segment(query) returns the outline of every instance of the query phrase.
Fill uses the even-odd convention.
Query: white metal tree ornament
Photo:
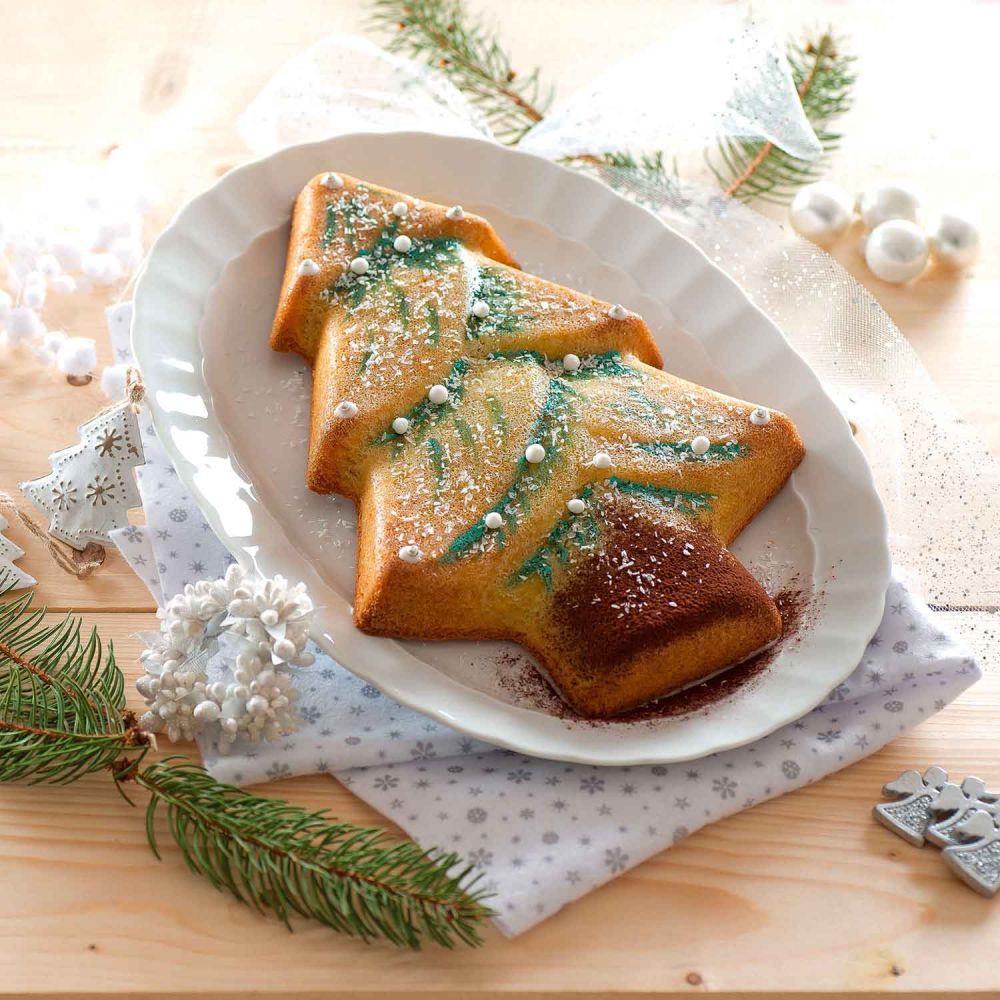
[[[37,581],[13,563],[23,555],[25,551],[5,537],[3,533],[9,526],[7,520],[0,513],[0,590],[8,589],[13,590],[34,586]]]
[[[82,551],[89,542],[109,542],[109,531],[127,525],[127,510],[141,504],[132,469],[144,462],[136,415],[130,400],[103,412],[80,426],[80,442],[50,455],[51,474],[19,485],[30,502],[49,517],[49,534]]]

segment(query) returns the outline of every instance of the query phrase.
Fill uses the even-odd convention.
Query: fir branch
[[[552,98],[552,90],[542,83],[538,67],[523,77],[514,70],[510,57],[486,25],[468,13],[459,0],[374,0],[371,21],[372,27],[394,32],[387,47],[442,71],[483,115],[499,141],[512,144],[542,118]]]
[[[96,771],[108,769],[120,791],[138,784],[150,794],[146,820],[149,845],[159,858],[153,821],[162,806],[172,835],[190,869],[255,908],[274,910],[286,924],[294,913],[320,921],[335,930],[367,940],[381,938],[417,949],[425,938],[449,947],[457,943],[478,944],[480,924],[491,915],[467,868],[455,854],[428,854],[411,842],[388,842],[381,830],[331,822],[324,813],[310,812],[279,800],[259,797],[214,781],[200,766],[188,761],[161,761],[141,770],[151,739],[141,731],[134,713],[125,708],[124,677],[109,646],[106,656],[96,630],[83,637],[80,619],[70,616],[49,626],[44,609],[32,610],[30,593],[0,605],[0,782],[69,783]]]
[[[96,630],[82,640],[80,621],[69,617],[54,625],[46,625],[44,609],[31,611],[31,594],[0,606],[0,781],[26,780],[31,783],[69,783],[88,773],[111,767],[123,772],[136,765],[146,751],[149,739],[139,731],[135,715],[124,706],[124,681],[110,647],[105,657]]]
[[[482,903],[483,893],[472,891],[471,868],[462,866],[457,854],[428,854],[411,842],[390,842],[382,830],[329,822],[325,812],[312,812],[276,799],[263,798],[215,781],[197,765],[179,758],[155,763],[134,778],[152,794],[147,810],[147,832],[152,848],[159,858],[153,822],[160,805],[165,808],[169,829],[189,868],[258,910],[272,909],[287,926],[293,913],[312,918],[340,932],[367,940],[381,938],[417,949],[425,937],[449,948],[459,942],[471,945],[481,943],[477,927],[491,913]]]
[[[803,45],[790,44],[787,55],[796,89],[806,116],[812,126],[823,149],[823,155],[818,161],[807,161],[795,158],[770,142],[751,139],[727,137],[718,141],[715,157],[708,157],[709,165],[727,195],[747,202],[755,198],[780,203],[786,203],[797,188],[818,178],[829,155],[838,147],[842,135],[830,129],[830,123],[850,108],[852,88],[856,78],[853,69],[854,58],[843,54],[830,31]]]

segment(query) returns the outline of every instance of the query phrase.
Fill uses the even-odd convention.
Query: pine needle
[[[342,933],[368,940],[379,938],[417,949],[425,937],[449,948],[456,943],[480,944],[478,925],[491,914],[481,901],[484,893],[472,891],[471,867],[463,866],[456,854],[429,854],[410,841],[393,842],[379,829],[330,822],[325,812],[312,812],[276,799],[260,797],[213,780],[200,766],[178,758],[157,763],[139,773],[135,780],[152,794],[147,810],[147,834],[158,857],[154,821],[160,805],[165,808],[168,827],[189,868],[258,910],[272,909],[288,927],[292,913],[314,919]]]
[[[816,40],[801,45],[790,44],[787,55],[794,83],[806,116],[812,126],[823,149],[823,154],[816,162],[797,159],[768,141],[724,137],[718,141],[714,156],[708,156],[709,165],[727,195],[744,201],[758,199],[778,203],[787,203],[797,188],[819,178],[831,153],[839,146],[841,134],[829,128],[832,121],[849,109],[854,81],[853,57],[845,56],[831,32],[827,31]]]
[[[513,145],[536,123],[541,120],[552,99],[552,90],[542,83],[538,67],[525,76],[515,71],[509,55],[486,25],[465,10],[460,0],[373,0],[370,24],[374,28],[392,32],[387,48],[442,71],[483,115],[499,141]]]

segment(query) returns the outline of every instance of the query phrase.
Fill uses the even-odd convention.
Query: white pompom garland
[[[149,709],[140,720],[145,731],[166,735],[171,741],[190,740],[211,726],[218,726],[217,747],[223,753],[242,736],[253,742],[281,738],[297,729],[296,694],[289,668],[310,666],[315,658],[306,649],[314,609],[302,583],[292,586],[283,578],[263,579],[233,564],[222,579],[189,584],[164,609],[159,638],[140,655],[145,672],[135,684]]]

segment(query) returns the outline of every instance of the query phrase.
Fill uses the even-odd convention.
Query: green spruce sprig
[[[798,187],[816,180],[821,174],[830,154],[839,146],[841,134],[831,128],[831,123],[849,109],[855,77],[853,57],[845,55],[831,32],[827,30],[817,39],[802,44],[790,43],[787,55],[794,83],[806,117],[813,128],[823,149],[823,154],[816,162],[797,159],[770,142],[743,138],[720,138],[714,155],[708,157],[709,164],[726,195],[745,201],[756,199],[779,203],[787,203]]]
[[[371,27],[391,31],[388,48],[439,69],[482,112],[499,140],[512,145],[544,117],[554,90],[542,82],[539,68],[520,76],[498,37],[482,22],[468,13],[460,0],[373,0]],[[786,56],[804,111],[825,152],[819,161],[798,160],[767,141],[751,139],[721,138],[715,151],[705,158],[726,195],[745,201],[758,199],[785,203],[797,188],[816,179],[842,136],[830,127],[833,120],[849,109],[855,76],[853,58],[845,54],[829,30],[815,39],[790,44]],[[630,175],[645,189],[655,188],[675,205],[684,205],[676,172],[667,169],[662,151],[636,156],[626,151],[597,154],[580,154],[566,159],[572,165],[594,170],[612,186],[622,186],[623,177]]]
[[[198,765],[179,757],[141,766],[152,744],[125,703],[125,682],[110,645],[106,653],[95,629],[85,635],[79,619],[71,615],[53,625],[47,624],[45,609],[32,610],[30,593],[0,605],[0,782],[63,784],[105,770],[121,790],[139,787],[149,793],[145,826],[151,849],[159,859],[155,822],[158,811],[165,812],[168,829],[189,868],[258,910],[273,910],[287,926],[293,913],[316,920],[336,931],[366,940],[381,939],[418,949],[425,939],[450,947],[458,943],[479,944],[479,928],[491,914],[469,868],[454,854],[426,852],[410,841],[391,842],[381,830],[331,821],[324,812],[312,812],[279,800],[257,796],[214,780]]]
[[[552,89],[541,82],[539,68],[522,75],[515,71],[509,55],[484,23],[470,14],[459,0],[373,0],[371,26],[393,32],[387,48],[440,69],[483,115],[500,142],[514,143],[543,117],[552,97]]]
[[[189,868],[258,910],[272,909],[287,926],[292,913],[317,920],[338,931],[367,940],[380,938],[416,949],[424,936],[445,946],[479,943],[477,927],[488,914],[480,892],[469,892],[471,870],[454,854],[433,855],[411,842],[391,842],[382,830],[332,822],[325,812],[312,812],[279,800],[263,798],[216,781],[190,760],[159,761],[136,774],[135,781],[152,794],[147,809],[147,830],[151,847],[157,853],[154,819],[161,806],[165,810],[169,828]]]

